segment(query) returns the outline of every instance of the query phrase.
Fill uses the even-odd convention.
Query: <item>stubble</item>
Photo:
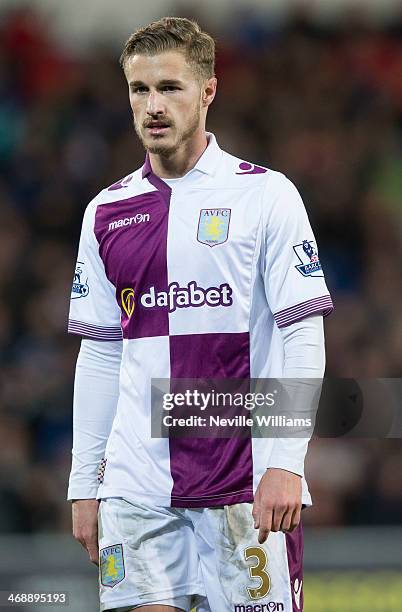
[[[168,158],[175,154],[185,142],[186,142],[192,137],[199,127],[200,121],[200,109],[197,104],[193,114],[174,145],[173,146],[165,145],[163,143],[163,135],[160,139],[160,143],[155,142],[149,145],[145,140],[141,131],[138,126],[138,125],[133,117],[133,124],[137,135],[146,150],[150,153],[163,157]]]

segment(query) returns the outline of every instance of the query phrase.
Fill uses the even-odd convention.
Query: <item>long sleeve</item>
[[[288,380],[283,381],[289,396],[297,397],[298,403],[304,405],[308,411],[316,399],[325,368],[325,352],[323,319],[322,315],[312,315],[281,329],[284,348],[284,367],[283,378]],[[268,467],[285,469],[302,476],[304,472],[304,461],[309,441],[309,437],[276,438]],[[307,379],[312,379],[310,383]]]
[[[98,486],[97,475],[99,464],[104,455],[107,442],[115,415],[119,392],[119,381],[122,346],[122,341],[99,341],[83,339],[77,361],[74,388],[73,415],[73,436],[72,465],[69,482],[68,499],[88,499],[96,497]]]

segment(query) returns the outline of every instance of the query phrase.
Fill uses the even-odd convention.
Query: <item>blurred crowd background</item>
[[[0,532],[70,531],[70,505],[65,501],[71,454],[72,386],[79,339],[66,334],[69,295],[83,211],[97,192],[142,164],[144,154],[133,131],[125,81],[117,60],[124,40],[115,40],[115,46],[98,43],[81,55],[60,44],[50,22],[34,10],[9,8],[0,12]],[[402,72],[401,19],[384,26],[368,22],[361,13],[350,11],[344,21],[320,26],[302,9],[278,26],[248,11],[236,11],[224,27],[217,28],[205,14],[176,9],[172,14],[194,17],[218,39],[218,95],[209,113],[208,128],[217,134],[219,144],[231,153],[288,174],[301,191],[319,243],[321,257],[336,311],[326,322],[327,376],[373,378],[402,376],[402,146]],[[313,440],[307,462],[307,472],[316,505],[305,513],[305,522],[316,525],[391,524],[402,522],[402,449],[400,440],[353,440],[340,438]]]

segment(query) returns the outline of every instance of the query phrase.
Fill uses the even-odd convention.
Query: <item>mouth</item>
[[[165,134],[170,127],[170,125],[164,122],[157,121],[149,123],[146,127],[146,128],[151,135],[156,136]]]

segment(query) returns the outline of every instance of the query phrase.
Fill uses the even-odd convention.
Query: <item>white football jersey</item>
[[[209,144],[195,167],[179,180],[166,182],[153,174],[148,157],[143,167],[102,191],[89,205],[85,213],[71,297],[69,332],[97,340],[123,340],[119,400],[102,467],[102,481],[97,498],[116,497],[163,506],[201,507],[250,502],[260,479],[269,464],[274,446],[274,440],[248,437],[216,438],[151,438],[151,378],[259,378],[282,377],[284,354],[280,329],[314,313],[330,314],[332,302],[326,286],[313,233],[302,201],[296,187],[282,174],[241,160],[221,150],[212,134],[208,134]],[[303,479],[303,503],[311,503],[307,487]]]

